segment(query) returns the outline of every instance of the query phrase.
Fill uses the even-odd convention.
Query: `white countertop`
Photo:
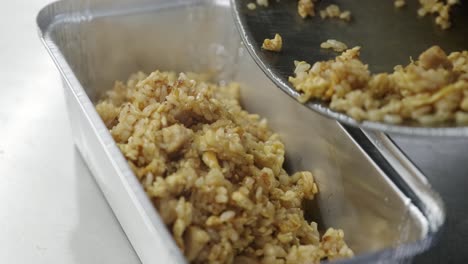
[[[0,263],[58,263],[62,264],[77,263],[97,264],[106,263],[140,263],[115,217],[78,153],[74,148],[59,74],[37,36],[35,17],[40,8],[46,5],[50,0],[17,0],[3,1],[0,10],[0,85],[0,209]],[[445,200],[448,213],[447,228],[440,244],[427,254],[417,259],[417,263],[437,263],[444,262],[459,263],[468,262],[468,256],[465,249],[468,244],[468,210],[464,190],[468,184],[466,141],[445,142],[437,140],[416,143],[411,139],[396,140],[428,177]]]
[[[36,13],[51,0],[17,0],[3,1],[0,10],[0,85],[0,209],[0,263],[24,264],[29,263],[86,263],[91,264],[114,263],[140,263],[121,228],[87,168],[73,145],[60,77],[52,61],[38,38],[35,21]]]

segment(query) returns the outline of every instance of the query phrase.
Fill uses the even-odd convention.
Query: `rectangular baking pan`
[[[286,146],[286,168],[291,171],[310,170],[315,174],[320,193],[314,202],[306,205],[306,211],[310,219],[318,222],[320,228],[335,227],[344,229],[347,242],[356,253],[356,257],[339,263],[397,263],[408,262],[415,256],[428,249],[436,241],[445,220],[445,212],[440,198],[431,188],[422,174],[415,168],[386,135],[347,127],[313,113],[284,94],[270,82],[245,51],[233,24],[228,0],[197,1],[177,0],[127,0],[101,1],[75,0],[70,2],[62,1],[51,4],[42,9],[37,18],[40,37],[61,73],[75,144],[86,162],[134,248],[143,263],[184,263],[185,259],[176,246],[171,236],[117,147],[107,129],[94,109],[94,105],[102,94],[113,86],[114,80],[125,80],[131,73],[141,70],[148,73],[156,69],[211,73],[219,82],[233,80],[242,83],[242,104],[248,110],[267,118],[272,129],[280,134]]]

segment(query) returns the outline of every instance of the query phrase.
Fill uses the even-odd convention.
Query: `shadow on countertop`
[[[79,205],[77,205],[79,218],[70,243],[70,249],[75,259],[76,263],[97,264],[107,263],[118,264],[137,264],[141,263],[124,233],[93,177],[84,162],[76,148],[74,154],[75,179]]]

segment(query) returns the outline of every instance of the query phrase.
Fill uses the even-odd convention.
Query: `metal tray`
[[[184,263],[185,259],[176,246],[170,235],[94,108],[94,104],[102,93],[111,88],[114,80],[125,80],[130,73],[140,70],[148,72],[158,69],[212,73],[219,81],[236,80],[242,83],[242,102],[245,108],[268,118],[271,127],[281,135],[286,146],[288,170],[311,170],[315,174],[320,193],[314,202],[307,205],[306,212],[323,229],[330,226],[344,229],[347,241],[357,256],[341,263],[404,263],[429,248],[435,241],[444,223],[445,215],[443,205],[438,195],[432,191],[424,176],[412,165],[386,135],[347,127],[311,112],[283,94],[263,73],[243,48],[232,20],[228,0],[197,1],[181,0],[122,0],[90,2],[83,1],[62,1],[51,4],[42,9],[37,18],[41,39],[61,72],[75,143],[86,162],[134,248],[143,263]]]

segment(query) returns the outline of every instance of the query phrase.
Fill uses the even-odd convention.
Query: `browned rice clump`
[[[432,14],[436,15],[435,23],[438,25],[443,29],[447,29],[451,26],[450,17],[450,11],[453,6],[459,3],[459,0],[419,0],[421,6],[418,10],[418,15],[422,17],[428,14]]]
[[[454,52],[447,56],[443,50],[437,46],[433,46],[421,54],[418,61],[412,62],[407,67],[396,66],[393,73],[370,74],[367,66],[359,58],[359,46],[348,50],[334,60],[318,62],[312,66],[304,62],[296,62],[295,76],[288,79],[296,89],[302,93],[300,101],[305,102],[311,99],[318,99],[330,102],[330,108],[345,113],[358,121],[367,120],[398,124],[407,121],[415,121],[423,125],[435,125],[450,122],[455,122],[461,125],[468,125],[468,51]]]
[[[282,49],[283,44],[282,42],[282,38],[279,34],[275,34],[274,38],[272,39],[265,39],[262,45],[262,49],[275,52],[280,52]]]
[[[148,76],[142,73],[132,75],[126,84],[118,82],[105,98],[96,105],[96,109],[109,129],[117,144],[173,235],[175,241],[189,261],[193,263],[317,263],[323,258],[334,259],[349,257],[353,254],[344,241],[343,231],[330,229],[320,238],[316,223],[306,221],[301,206],[304,200],[311,200],[318,191],[312,173],[304,171],[289,175],[283,168],[285,149],[278,135],[270,131],[265,120],[242,109],[239,103],[239,87],[235,82],[222,87],[206,81],[201,75],[181,74],[177,77],[175,73],[155,71]]]

